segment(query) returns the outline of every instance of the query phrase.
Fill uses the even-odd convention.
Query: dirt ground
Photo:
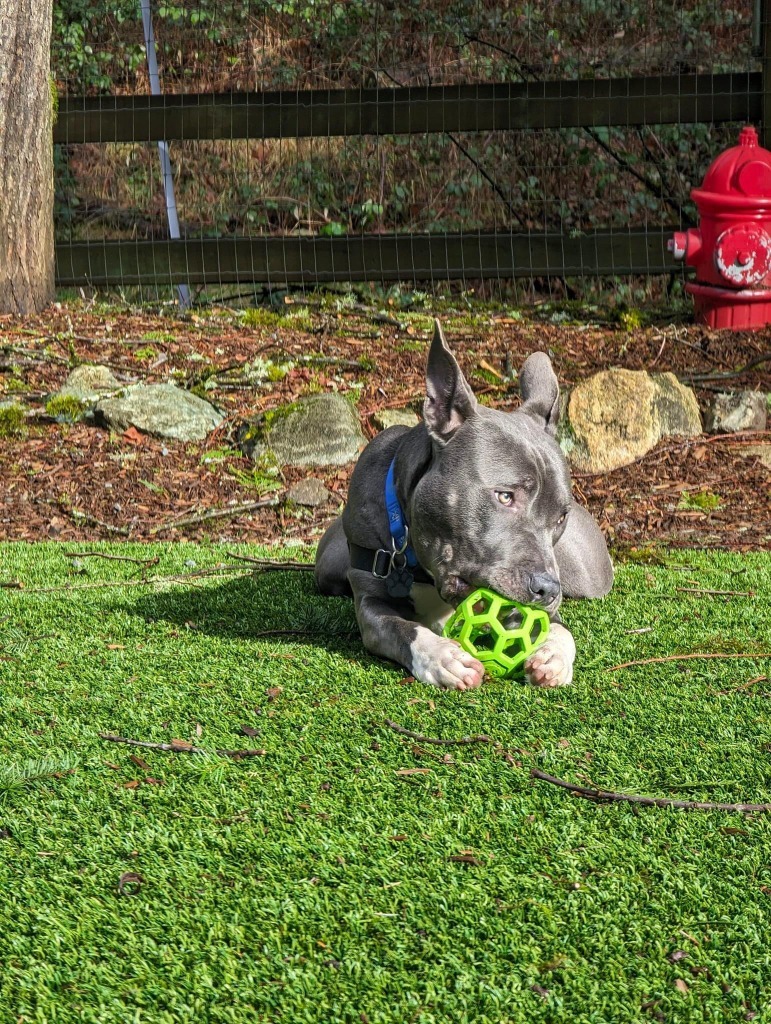
[[[278,312],[213,308],[181,316],[80,303],[53,307],[43,315],[24,318],[0,317],[0,399],[17,398],[29,408],[21,435],[0,437],[0,538],[92,541],[97,538],[315,541],[342,506],[352,466],[284,471],[274,492],[263,493],[265,481],[236,449],[238,425],[307,393],[354,389],[365,432],[375,434],[372,415],[383,408],[421,407],[426,350],[432,329],[428,308],[415,313],[319,299],[288,296]],[[694,324],[657,321],[641,326],[597,317],[578,321],[568,312],[547,308],[524,312],[445,309],[442,314],[447,336],[477,394],[490,404],[509,410],[519,402],[514,371],[533,349],[550,352],[563,388],[609,366],[672,372],[693,382],[703,409],[714,391],[737,387],[771,391],[771,329],[748,333],[711,332]],[[771,541],[771,469],[748,450],[771,438],[768,433],[666,440],[636,464],[600,476],[574,475],[575,496],[593,512],[615,551],[646,550],[653,545],[715,547],[743,550],[768,548]],[[46,413],[46,400],[81,361],[107,364],[121,383],[171,381],[204,394],[227,414],[222,426],[201,445],[166,442],[130,430],[120,435],[87,422],[60,423]],[[282,501],[286,487],[308,474],[322,479],[333,496],[328,504],[312,511]],[[254,361],[270,361],[272,379],[255,384]],[[260,509],[239,509],[270,496],[278,502]],[[702,503],[697,496],[707,492],[717,497]],[[736,376],[735,370],[754,362],[753,368]]]

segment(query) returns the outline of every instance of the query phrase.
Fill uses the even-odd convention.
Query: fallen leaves
[[[689,954],[684,950],[680,949],[676,949],[667,955],[667,959],[672,963],[676,963],[683,959],[687,958]]]
[[[450,855],[448,858],[449,861],[467,864],[480,867],[483,866],[483,862],[479,858],[472,854],[468,853],[461,853],[463,854]]]

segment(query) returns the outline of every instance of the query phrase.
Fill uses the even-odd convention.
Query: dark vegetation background
[[[737,126],[679,125],[389,137],[212,141],[171,144],[182,235],[338,234],[496,229],[574,233],[601,227],[662,227],[692,220],[688,195],[718,151],[735,140]],[[752,2],[574,0],[530,3],[501,0],[285,0],[191,0],[185,3],[154,3],[154,21],[164,92],[207,92],[556,80],[754,70]],[[57,229],[59,240],[168,237],[156,146],[140,143],[57,146]],[[149,93],[138,0],[61,0],[54,9],[53,70],[60,96]]]

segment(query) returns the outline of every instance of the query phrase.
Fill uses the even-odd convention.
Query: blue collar
[[[390,464],[385,483],[385,499],[388,518],[389,528],[395,550],[404,554],[406,558],[408,566],[415,567],[418,563],[417,557],[413,548],[409,541],[409,530],[397,494],[395,482],[395,458]]]

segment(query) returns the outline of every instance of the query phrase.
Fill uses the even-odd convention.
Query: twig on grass
[[[288,636],[312,636],[328,638],[347,636],[354,636],[359,633],[359,629],[343,630],[331,632],[323,630],[314,630],[298,628],[296,629],[277,629],[260,631],[250,635],[254,638],[279,637]]]
[[[209,520],[221,518],[230,518],[266,507],[277,506],[281,500],[277,497],[273,497],[220,509],[210,509],[195,515],[180,519],[173,520],[157,525],[149,530],[149,535],[154,535],[167,530],[178,529],[201,524]]]
[[[476,735],[466,736],[455,739],[445,739],[425,736],[404,727],[386,718],[384,720],[387,727],[400,734],[406,736],[419,742],[436,745],[464,745],[478,743],[497,745],[497,741],[485,735]]]
[[[634,794],[621,793],[602,789],[594,785],[590,787],[578,785],[544,772],[536,768],[532,768],[529,776],[568,790],[573,795],[597,802],[622,802],[668,808],[732,811],[741,813],[764,812],[771,811],[771,804],[761,804],[702,802],[650,797]],[[464,745],[478,743],[490,745],[497,751],[504,751],[503,745],[493,738],[485,735],[466,736],[456,739],[447,739],[424,736],[385,718],[384,724],[397,733],[424,744],[445,745]],[[514,762],[507,750],[507,761],[521,767],[520,762]],[[704,783],[706,788],[720,783]]]
[[[649,658],[621,663],[611,667],[606,670],[612,672],[625,668],[649,664],[670,662],[686,660],[727,659],[754,659],[758,660],[771,657],[771,654],[765,653],[692,653]]]
[[[111,742],[176,753],[208,754],[211,752],[180,739],[175,739],[168,743],[158,743],[117,736],[113,734],[105,734],[100,733],[99,738]],[[236,750],[217,749],[215,754],[235,759],[262,756],[266,754],[265,748]]]
[[[769,677],[765,675],[759,675],[740,685],[721,692],[727,694],[734,692],[746,691],[757,684],[761,682],[767,681]]]
[[[707,589],[691,588],[677,587],[675,592],[689,593],[701,595],[720,596],[732,596],[755,597],[755,591],[737,591],[727,590]]]
[[[154,576],[123,580],[104,580],[81,584],[70,584],[45,587],[26,587],[20,582],[12,584],[0,584],[0,586],[12,586],[16,589],[23,589],[25,594],[49,593],[88,590],[117,587],[148,586],[173,583],[182,584],[193,583],[195,579],[224,577],[229,573],[240,572],[244,578],[247,574],[241,565],[228,566],[221,566],[168,576]]]
[[[247,562],[255,566],[255,571],[278,571],[282,570],[295,571],[314,571],[315,567],[314,563],[301,562],[297,560],[276,560],[257,558],[246,555],[241,555],[234,552],[226,552],[226,556]]]
[[[159,556],[152,558],[143,559],[120,555],[115,555],[97,551],[85,551],[83,552],[63,552],[65,557],[74,558],[99,558],[116,561],[121,561],[128,562],[144,566],[151,566],[159,563]]]
[[[573,795],[597,802],[624,802],[647,806],[682,809],[731,811],[740,813],[771,812],[771,803],[758,804],[706,802],[647,797],[642,795],[622,793],[581,786],[533,768],[530,773],[531,777],[538,779],[567,790]]]

